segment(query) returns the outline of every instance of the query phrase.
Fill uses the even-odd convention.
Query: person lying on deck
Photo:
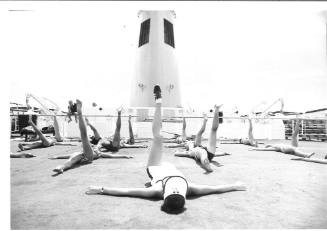
[[[192,139],[192,137],[188,137],[186,134],[186,120],[184,116],[183,118],[182,135],[177,134],[173,133],[166,132],[166,133],[173,134],[174,134],[175,137],[162,141],[165,143],[177,143],[177,146],[172,145],[168,146],[164,146],[167,147],[182,147],[187,141],[191,141]],[[162,132],[164,132],[163,130]]]
[[[189,145],[186,151],[179,151],[175,152],[175,156],[182,157],[186,157],[194,159],[199,166],[208,172],[212,172],[213,170],[210,164],[211,162],[217,166],[222,166],[217,162],[212,159],[217,156],[231,155],[225,152],[216,153],[216,148],[217,132],[219,125],[219,110],[221,106],[215,105],[214,114],[208,145],[208,148],[201,145],[202,138],[202,134],[204,133],[208,117],[204,116],[203,124],[201,128],[197,134],[195,139],[194,146]]]
[[[28,122],[33,128],[36,134],[39,136],[40,140],[26,143],[27,142],[22,142],[18,144],[18,148],[22,151],[34,149],[39,148],[44,148],[52,146],[58,143],[59,142],[63,142],[63,139],[61,135],[60,136],[59,126],[56,115],[56,112],[53,116],[54,120],[54,125],[55,135],[56,136],[47,138],[41,131],[34,123],[32,120],[31,114],[29,117],[29,121]]]
[[[258,147],[258,141],[255,140],[253,134],[253,129],[252,120],[251,118],[247,118],[249,122],[248,137],[246,138],[242,138],[238,140],[235,141],[235,140],[228,142],[224,142],[222,143],[229,144],[242,144],[251,146],[256,147]]]
[[[135,144],[135,142],[131,121],[131,116],[129,116],[129,121],[128,119],[129,127],[129,139],[125,139],[120,137],[121,121],[121,114],[122,108],[117,108],[118,115],[116,123],[116,128],[113,137],[107,138],[102,138],[96,128],[91,124],[87,118],[85,118],[87,124],[91,129],[92,130],[94,135],[91,138],[91,144],[96,145],[97,145],[97,147],[100,151],[104,150],[108,151],[115,152],[119,151],[119,149],[124,148],[146,148],[149,146],[145,145],[139,145]]]
[[[203,123],[199,131],[196,136],[194,142],[193,140],[189,138],[187,140],[186,131],[186,121],[185,123],[183,122],[183,127],[182,136],[178,137],[181,138],[177,140],[178,136],[174,142],[178,144],[175,144],[167,145],[164,147],[171,148],[184,148],[187,150],[189,150],[195,146],[194,144],[199,142],[199,138],[201,143],[201,137],[205,130],[208,118],[206,114],[203,114]],[[182,119],[184,119],[183,121],[185,121],[185,118]],[[166,141],[163,143],[167,143]],[[168,143],[170,143],[169,141]]]
[[[292,137],[291,145],[283,144],[274,144],[266,145],[265,147],[261,147],[249,149],[251,151],[272,151],[281,152],[285,154],[295,155],[296,156],[300,157],[309,158],[316,153],[312,152],[310,153],[302,151],[298,147],[298,138],[299,128],[301,120],[297,119],[296,118],[296,122],[295,127],[293,132]]]
[[[77,110],[78,121],[81,138],[82,144],[82,151],[76,152],[70,155],[58,156],[49,158],[52,159],[69,159],[63,164],[58,166],[54,169],[52,170],[58,173],[62,173],[77,164],[86,164],[90,163],[94,160],[100,158],[132,158],[131,156],[119,155],[114,155],[103,153],[102,153],[98,150],[92,148],[87,134],[87,129],[82,113],[82,103],[80,100],[76,100]]]
[[[291,160],[303,161],[307,162],[311,162],[323,164],[327,164],[327,158],[323,159],[315,158],[307,158],[302,157],[298,158],[292,158]]]
[[[163,139],[160,133],[162,120],[161,119],[161,91],[158,85],[153,88],[156,102],[155,111],[152,127],[153,136],[153,140],[148,159],[147,166],[147,172],[151,181],[147,184],[149,188],[123,188],[96,186],[89,186],[85,194],[97,194],[117,196],[125,196],[145,198],[158,198],[163,199],[163,204],[160,209],[168,213],[172,213],[176,214],[184,211],[185,202],[187,197],[195,196],[199,196],[218,193],[223,193],[233,191],[242,191],[246,190],[246,186],[242,183],[238,183],[227,185],[214,186],[195,184],[186,179],[185,177],[173,164],[162,162],[163,150]]]
[[[36,157],[36,156],[30,153],[24,153],[18,152],[20,153],[10,153],[10,158],[29,158]]]

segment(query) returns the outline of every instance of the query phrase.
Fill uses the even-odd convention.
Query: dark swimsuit
[[[75,102],[70,108],[70,109],[72,113],[77,112],[77,106]]]
[[[91,144],[96,145],[98,144],[101,139],[101,137],[99,138],[94,137],[96,136],[92,136],[90,142]]]
[[[161,181],[162,182],[163,192],[164,194],[165,190],[165,186],[168,180],[172,178],[177,177],[181,178],[185,181],[187,186],[187,191],[188,189],[188,184],[187,180],[183,177],[178,175],[174,175],[170,176],[167,176],[162,179],[156,181],[155,183],[157,183]],[[147,173],[150,179],[151,179],[152,181],[153,177],[150,173],[149,168],[147,168]]]
[[[203,149],[205,149],[208,155],[208,159],[211,163],[212,159],[216,156],[214,154],[208,151],[206,147]]]
[[[207,153],[208,159],[211,163],[212,159],[216,156],[215,155],[207,150],[207,147],[201,146],[203,145],[199,145],[196,147],[200,147],[203,148]]]
[[[117,147],[113,146],[113,142],[111,141],[110,140],[108,144],[108,142],[103,143],[102,146],[104,148],[108,150],[108,151],[115,152],[119,151],[119,147]]]

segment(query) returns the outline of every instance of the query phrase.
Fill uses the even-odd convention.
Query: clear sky
[[[26,92],[49,98],[65,108],[67,100],[79,98],[88,103],[95,102],[106,107],[128,106],[130,95],[130,83],[134,74],[136,53],[139,31],[139,25],[137,14],[138,10],[175,10],[177,17],[175,23],[175,37],[176,49],[179,61],[179,70],[182,94],[182,102],[185,107],[206,108],[216,103],[223,103],[227,110],[237,106],[242,112],[246,112],[261,102],[266,102],[267,106],[278,98],[284,98],[285,110],[294,111],[303,111],[326,107],[327,90],[326,21],[322,12],[327,10],[327,2],[164,2],[39,2],[0,2],[1,33],[3,77],[10,79],[10,101],[23,103]]]

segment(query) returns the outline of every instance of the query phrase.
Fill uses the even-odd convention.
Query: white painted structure
[[[148,138],[152,138],[152,122],[144,122],[145,118],[152,117],[154,113],[154,101],[153,88],[157,83],[161,86],[163,98],[162,104],[163,108],[163,120],[173,116],[202,116],[202,112],[194,112],[188,113],[181,106],[181,95],[179,83],[178,68],[174,35],[174,21],[177,15],[172,11],[140,11],[138,15],[140,24],[140,28],[139,41],[136,56],[136,68],[135,75],[132,81],[130,107],[123,115],[136,115],[139,117],[132,120],[133,130],[136,137]],[[280,120],[268,120],[266,121],[254,121],[253,126],[253,131],[255,139],[284,139],[285,135],[283,122]],[[248,125],[246,120],[226,120],[219,127],[217,137],[224,138],[242,138],[247,137]],[[90,122],[98,129],[101,135],[106,136],[112,135],[115,131],[116,117],[89,117]],[[62,135],[69,137],[80,137],[78,126],[74,121],[68,124],[62,120]],[[202,118],[187,118],[187,134],[192,135],[197,133],[202,124]],[[116,115],[115,109],[105,108],[100,112],[94,108],[83,107],[84,114],[101,115]],[[162,127],[162,131],[177,133],[181,134],[182,123],[169,123],[163,122]],[[128,125],[127,118],[122,118],[121,137],[128,137]],[[202,135],[204,139],[208,138],[212,122],[212,118],[208,120],[206,132]],[[92,131],[88,128],[88,135],[92,135]],[[166,133],[161,134],[167,137],[172,136]]]
[[[154,107],[153,87],[157,84],[161,86],[163,98],[162,107],[181,108],[181,97],[178,72],[178,65],[176,55],[176,50],[174,35],[174,21],[176,17],[174,11],[139,11],[138,16],[140,23],[140,31],[136,59],[136,69],[135,76],[132,82],[130,107]]]

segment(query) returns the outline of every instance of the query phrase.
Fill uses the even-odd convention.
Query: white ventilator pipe
[[[156,84],[160,85],[164,97],[162,100],[162,107],[181,108],[181,97],[178,70],[178,64],[176,54],[176,46],[174,34],[175,27],[174,23],[176,16],[174,11],[141,11],[138,13],[139,23],[139,31],[136,61],[136,70],[134,78],[132,82],[130,103],[131,107],[154,107],[153,88]]]

